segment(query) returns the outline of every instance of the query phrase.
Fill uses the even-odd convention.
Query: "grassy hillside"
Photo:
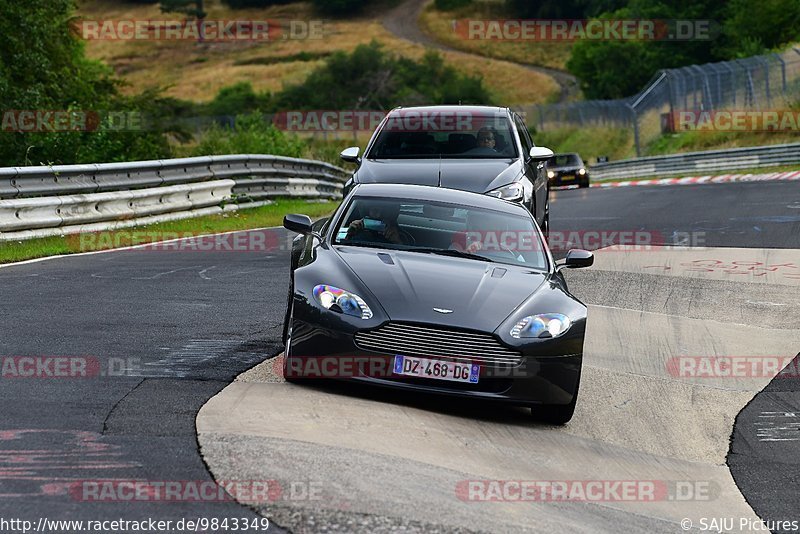
[[[200,44],[187,41],[88,41],[87,50],[88,56],[107,62],[128,85],[126,91],[133,94],[154,86],[165,87],[168,96],[199,102],[210,101],[221,88],[242,81],[250,81],[256,90],[279,91],[285,84],[302,82],[314,68],[321,65],[327,55],[336,50],[352,51],[357,45],[377,40],[394,53],[415,59],[422,58],[425,48],[394,37],[384,28],[375,16],[365,15],[353,20],[325,20],[325,38],[302,40],[278,40],[267,43],[228,42]],[[503,61],[474,59],[462,53],[442,53],[446,61],[471,74],[481,74],[496,100],[511,105],[520,103],[543,102],[559,90],[551,78]],[[312,11],[309,3],[301,2],[261,9],[230,10],[218,0],[207,0],[208,19],[258,19],[311,20],[320,19]],[[85,0],[79,4],[79,14],[88,19],[114,20],[123,19],[180,19],[180,16],[162,14],[157,5],[122,4],[106,0]]]
[[[436,40],[455,48],[486,56],[490,58],[502,59],[514,62],[566,70],[566,62],[569,58],[572,45],[568,42],[511,41],[467,39],[461,34],[454,31],[453,21],[464,19],[501,19],[509,16],[503,10],[502,2],[489,1],[472,4],[458,9],[447,11],[438,10],[432,2],[422,13],[419,22],[423,30]]]

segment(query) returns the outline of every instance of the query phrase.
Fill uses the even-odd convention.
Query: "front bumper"
[[[328,330],[295,318],[292,334],[292,356],[287,363],[287,372],[298,378],[319,378],[356,381],[378,386],[504,402],[528,407],[544,404],[569,404],[577,393],[582,363],[582,338],[564,341],[570,350],[568,354],[555,356],[524,354],[518,364],[481,364],[480,378],[477,384],[398,375],[393,372],[394,354],[376,352],[360,348],[350,333]],[[459,358],[437,357],[432,355],[428,358],[446,361],[469,361],[469,355]]]
[[[573,171],[568,172],[556,172],[554,178],[548,178],[549,185],[554,186],[558,186],[577,185],[583,183],[588,183],[589,179],[589,175],[587,174],[581,175]]]

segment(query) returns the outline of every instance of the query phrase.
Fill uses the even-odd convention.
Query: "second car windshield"
[[[469,207],[431,201],[411,199],[406,200],[364,197],[354,199],[338,226],[333,240],[333,244],[373,247],[462,256],[468,258],[518,265],[539,269],[546,269],[547,263],[540,235],[531,218],[523,214],[514,214],[474,207]]]
[[[406,111],[400,110],[389,115],[368,155],[369,159],[398,159],[467,158],[506,159],[516,157],[517,151],[510,120],[502,113],[493,114],[458,111],[451,112],[443,111]]]
[[[563,155],[557,155],[552,158],[548,164],[549,167],[558,167],[573,166],[577,166],[582,164],[580,158],[575,154],[565,154]]]

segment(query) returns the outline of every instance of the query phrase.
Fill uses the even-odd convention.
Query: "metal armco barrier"
[[[748,147],[638,158],[606,163],[599,163],[591,167],[592,180],[664,176],[686,173],[698,174],[732,170],[800,164],[800,143],[753,147]]]
[[[221,212],[225,204],[236,203],[242,207],[276,197],[286,196],[310,198],[338,198],[348,174],[344,169],[319,161],[264,155],[229,155],[138,162],[38,167],[0,168],[0,240],[13,238],[17,235],[57,235],[71,233],[88,224],[126,222],[133,226],[139,218],[151,222],[160,215],[191,214],[217,206]]]

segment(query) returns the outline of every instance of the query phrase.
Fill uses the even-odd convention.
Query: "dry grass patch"
[[[455,48],[484,56],[489,58],[509,60],[515,62],[566,70],[566,64],[571,52],[571,43],[565,42],[504,41],[494,40],[469,40],[454,31],[453,21],[463,19],[497,19],[503,17],[497,13],[497,7],[492,4],[478,3],[463,9],[449,12],[436,10],[431,3],[422,13],[419,22],[422,29],[436,40]]]

